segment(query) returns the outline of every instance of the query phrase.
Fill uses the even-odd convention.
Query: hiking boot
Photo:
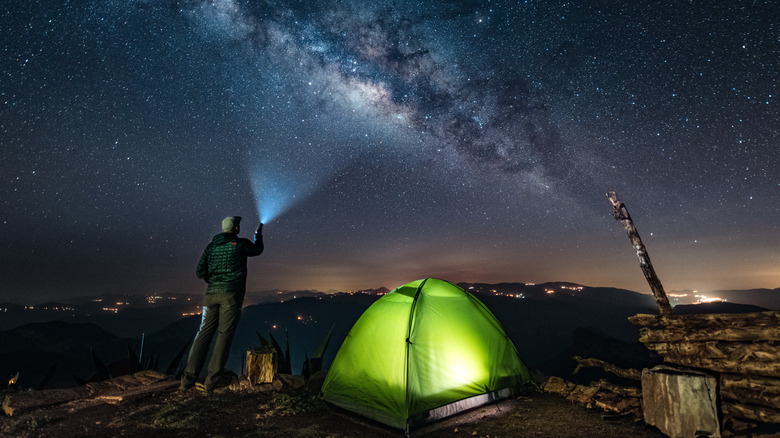
[[[214,385],[207,386],[204,384],[200,383],[196,383],[195,386],[197,390],[203,393],[206,397],[210,397],[213,396],[215,387],[214,386]]]
[[[222,374],[219,374],[211,378],[207,377],[204,383],[204,387],[213,389],[211,390],[222,388],[229,387],[235,380],[237,383],[238,379],[237,376],[231,372],[227,372]]]
[[[188,390],[193,387],[194,387],[196,382],[194,380],[190,380],[185,377],[182,377],[178,390],[180,391],[178,392],[183,392]]]

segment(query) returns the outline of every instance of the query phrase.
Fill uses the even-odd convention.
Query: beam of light
[[[262,223],[267,223],[274,220],[294,207],[302,203],[325,186],[332,177],[351,163],[355,158],[350,149],[338,143],[316,141],[316,133],[322,131],[319,126],[315,126],[308,132],[303,132],[298,135],[300,142],[272,142],[259,144],[247,169],[254,195],[259,216]]]
[[[292,171],[281,166],[263,163],[252,166],[249,170],[249,178],[251,182],[259,216],[262,223],[267,223],[277,218],[291,208],[306,200],[310,196],[324,183],[325,175],[319,177],[310,173]]]

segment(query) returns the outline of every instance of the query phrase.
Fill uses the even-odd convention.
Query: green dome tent
[[[409,283],[394,290],[372,304],[355,323],[335,357],[322,388],[323,400],[399,429],[407,429],[426,422],[437,420],[486,403],[513,395],[520,386],[530,381],[530,375],[509,338],[490,310],[470,293],[446,281],[430,278]]]

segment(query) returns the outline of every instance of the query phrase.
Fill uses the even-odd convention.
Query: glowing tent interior
[[[491,311],[472,294],[446,281],[430,278],[409,283],[394,290],[378,300],[365,311],[352,328],[337,354],[322,387],[323,400],[396,428],[407,429],[512,395],[523,385],[530,382],[530,375],[511,341]]]

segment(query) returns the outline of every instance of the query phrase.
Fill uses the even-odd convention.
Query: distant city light
[[[708,303],[719,302],[724,302],[728,301],[719,297],[709,297],[705,295],[695,295],[696,298],[699,298],[693,303],[696,304]]]

